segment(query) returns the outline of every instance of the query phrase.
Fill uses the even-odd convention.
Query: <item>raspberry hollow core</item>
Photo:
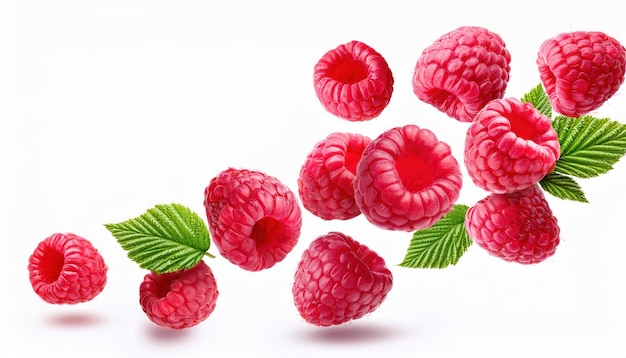
[[[276,178],[259,171],[244,169],[228,168],[213,178],[205,190],[205,206],[209,228],[213,242],[223,256],[231,262],[246,270],[257,271],[268,269],[284,259],[296,244],[299,237],[302,224],[301,211],[294,193]]]
[[[339,82],[347,84],[354,84],[367,78],[368,72],[366,64],[362,61],[351,56],[344,56],[339,58],[337,62],[333,66],[329,68],[329,77]]]
[[[370,222],[379,227],[391,230],[412,231],[428,228],[450,211],[459,195],[462,184],[459,162],[452,156],[450,147],[445,143],[439,141],[433,132],[413,125],[390,129],[375,139],[367,146],[357,167],[355,185],[355,199],[361,211]]]
[[[352,121],[363,121],[372,119],[380,115],[389,102],[393,91],[394,78],[388,64],[382,55],[361,41],[351,41],[327,52],[323,56],[315,65],[313,77],[314,87],[317,96],[324,109],[340,118]]]

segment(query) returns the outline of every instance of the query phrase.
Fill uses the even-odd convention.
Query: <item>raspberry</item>
[[[361,244],[350,237],[338,232],[331,232],[315,239],[303,253],[295,274],[295,279],[292,290],[294,302],[297,309],[306,322],[319,326],[326,326],[337,325],[365,316],[378,308],[386,297],[392,287],[393,279],[391,271],[386,267],[384,259],[366,246]]]
[[[346,220],[358,216],[360,211],[354,200],[354,193],[353,182],[357,164],[365,147],[371,140],[367,137],[359,134],[343,133],[332,133],[323,140],[317,143],[314,148],[308,155],[304,164],[301,169],[298,181],[299,194],[305,208],[313,214],[323,219],[330,220],[335,219]]]
[[[302,224],[301,211],[295,195],[277,179],[264,173],[245,169],[239,170],[230,168],[215,176],[205,190],[205,198],[204,203],[209,226],[213,241],[222,256],[245,270],[258,271],[269,268],[282,261],[297,243]]]
[[[432,105],[449,116],[463,122],[471,122],[478,111],[491,100],[503,97],[510,75],[510,54],[500,36],[482,27],[463,26],[445,34],[424,50],[418,59],[414,72],[412,82],[415,95],[422,101]]]
[[[146,275],[140,286],[140,304],[149,319],[158,325],[174,329],[181,329],[195,326],[208,318],[213,311],[219,294],[214,276],[211,270],[204,262],[201,261],[191,269],[159,274],[152,272]]]
[[[554,254],[560,240],[559,235],[560,229],[539,185],[535,185],[517,192],[505,194],[492,194],[481,200],[467,211],[465,225],[469,236],[481,247],[487,250],[491,255],[501,258],[506,261],[524,264],[531,264],[541,262]]]
[[[549,118],[541,113],[529,103],[524,103],[514,98],[505,98],[492,101],[479,112],[468,129],[465,143],[464,162],[470,177],[477,186],[489,192],[496,193],[514,192],[528,187],[536,183],[552,170],[560,154],[560,147],[556,132],[552,126]]]
[[[394,78],[385,59],[377,52],[369,46],[359,41],[351,41],[325,53],[314,67],[314,88],[317,96],[324,108],[329,112],[341,118],[351,121],[364,121],[377,117],[389,103],[393,90]]]
[[[367,145],[358,164],[354,186],[356,203],[368,221],[379,227],[390,230],[413,231],[429,227],[451,210],[459,195],[462,184],[462,178],[459,164],[452,155],[449,145],[439,141],[433,132],[413,125],[389,129]]]
[[[588,113],[598,108],[616,93],[619,87],[624,81],[626,69],[626,49],[615,39],[601,32],[575,31],[577,32],[562,33],[543,42],[539,49],[537,61],[541,80],[546,90],[554,110],[566,116],[575,118]]]
[[[30,281],[35,292],[46,302],[56,304],[75,304],[92,300],[104,289],[107,281],[107,272],[108,268],[99,252],[87,239],[71,233],[55,233],[40,242],[30,257],[28,266]]]

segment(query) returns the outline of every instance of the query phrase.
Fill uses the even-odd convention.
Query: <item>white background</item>
[[[325,222],[305,212],[301,240],[287,259],[266,272],[244,272],[220,256],[208,262],[217,278],[220,294],[215,312],[196,328],[176,332],[156,326],[146,319],[138,303],[138,286],[146,273],[133,263],[102,225],[136,216],[157,203],[179,202],[204,216],[203,190],[213,176],[227,167],[256,169],[275,176],[294,190],[301,163],[316,142],[335,130],[358,132],[374,138],[384,130],[412,123],[431,130],[451,146],[460,163],[466,124],[457,122],[416,99],[410,82],[415,63],[422,50],[442,34],[463,25],[481,25],[501,35],[512,55],[511,76],[506,96],[520,97],[540,81],[535,63],[537,50],[542,41],[563,31],[601,30],[626,43],[626,30],[619,2],[452,2],[348,2],[56,1],[0,2],[0,104],[2,155],[2,293],[0,357],[277,357],[358,356],[427,357],[626,357],[626,244],[624,236],[626,164],[622,161],[606,176],[580,182],[591,203],[582,205],[547,196],[562,229],[562,241],[554,257],[534,267],[505,263],[473,245],[457,265],[440,271],[399,268],[411,235],[378,230],[361,217],[345,222]],[[331,230],[343,231],[383,255],[394,275],[394,287],[380,309],[367,317],[339,327],[317,328],[303,322],[292,303],[290,290],[297,260],[312,239]],[[313,93],[312,68],[325,51],[354,39],[368,43],[388,60],[396,81],[390,104],[379,118],[363,123],[344,122],[324,111]],[[39,241],[56,232],[73,232],[92,240],[109,265],[108,286],[94,301],[74,306],[55,306],[43,302],[32,290],[28,281],[27,260]],[[625,87],[594,114],[626,122]],[[486,195],[465,177],[460,202],[470,205]]]

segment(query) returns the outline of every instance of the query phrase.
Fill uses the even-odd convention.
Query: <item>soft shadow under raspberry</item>
[[[339,344],[352,343],[362,343],[397,339],[409,332],[404,327],[375,324],[365,324],[347,323],[349,324],[330,327],[307,327],[296,332],[297,338],[305,341],[321,343],[335,343]]]
[[[152,323],[147,323],[146,330],[146,334],[149,339],[156,342],[180,341],[185,339],[191,336],[192,330],[188,329],[173,329],[165,327],[162,327]]]
[[[69,327],[80,327],[93,326],[105,323],[105,318],[101,315],[90,313],[64,313],[51,316],[47,318],[47,322],[51,324],[56,326]]]

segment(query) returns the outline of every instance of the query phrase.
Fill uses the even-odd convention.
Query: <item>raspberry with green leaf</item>
[[[140,286],[140,304],[144,312],[151,321],[161,326],[174,329],[180,329],[189,328],[197,325],[208,318],[215,308],[219,293],[215,279],[211,270],[203,260],[190,269],[159,274],[152,272],[146,275]]]
[[[216,282],[211,270],[202,259],[206,256],[213,257],[208,251],[210,244],[209,230],[203,220],[189,208],[176,203],[170,204],[158,204],[136,217],[118,223],[104,224],[127,253],[129,258],[151,272],[146,275],[140,286],[140,306],[152,322],[165,327],[176,329],[188,328],[196,325],[205,320],[214,310],[218,294]]]
[[[504,193],[518,191],[537,183],[553,169],[560,154],[560,146],[556,132],[552,126],[550,118],[542,114],[530,103],[526,103],[514,98],[504,98],[491,101],[478,113],[468,129],[465,142],[464,161],[469,175],[476,186],[490,192],[497,193]]]

